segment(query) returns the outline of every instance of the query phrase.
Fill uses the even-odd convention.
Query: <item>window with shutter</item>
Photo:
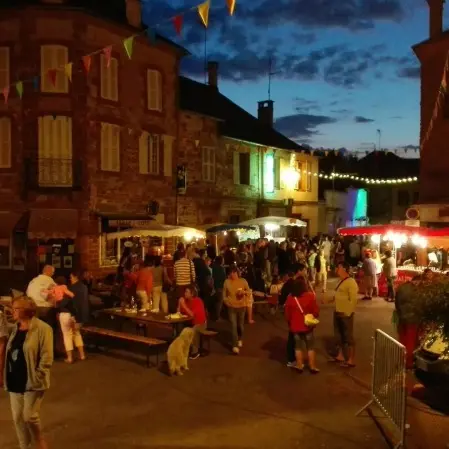
[[[304,173],[304,175],[306,182],[305,188],[307,192],[311,192],[312,190],[312,167],[310,162],[306,162],[305,166],[306,173]]]
[[[105,171],[120,172],[120,126],[107,123],[101,123],[101,170]]]
[[[39,136],[38,151],[38,182],[40,187],[69,187],[73,185],[72,137],[72,118],[65,116],[43,116],[38,118],[38,132]]]
[[[240,184],[240,155],[238,152],[234,152],[233,155],[233,170],[234,180],[234,184]]]
[[[10,85],[10,51],[9,47],[0,47],[0,90]]]
[[[154,134],[150,134],[144,130],[141,135],[139,142],[139,172],[142,174],[147,174],[160,175],[160,164],[161,150],[162,140],[160,135]]]
[[[260,174],[259,173],[260,167],[259,156],[259,152],[257,151],[252,151],[250,154],[250,185],[256,187],[258,186],[258,182]],[[271,176],[273,176],[273,172],[271,170]]]
[[[248,153],[239,153],[239,166],[240,170],[239,179],[239,183],[242,185],[250,185],[250,154]]]
[[[0,120],[0,168],[11,168],[11,121],[9,117],[2,117]]]
[[[162,138],[163,151],[164,157],[163,156],[164,164],[164,176],[169,177],[173,177],[172,157],[173,159],[173,147],[174,137],[169,135],[164,135]]]
[[[280,177],[281,169],[281,158],[277,157],[275,157],[274,162],[274,189],[276,190],[280,190],[281,188],[281,181]]]
[[[202,147],[202,177],[204,181],[213,182],[215,181],[215,147]]]
[[[289,167],[289,162],[284,159],[280,159],[280,175],[280,189],[285,189],[286,187],[285,181],[283,177],[283,174],[285,170]]]
[[[147,105],[149,110],[162,111],[162,76],[160,71],[156,70],[147,70]]]
[[[64,46],[54,45],[43,45],[41,48],[41,91],[49,93],[68,93],[69,82],[64,70],[65,66],[68,62],[68,48]],[[56,74],[55,83],[54,86],[48,75],[48,71],[56,68]]]
[[[111,57],[109,66],[108,68],[107,59],[105,55],[101,53],[100,57],[101,75],[101,97],[108,100],[113,101],[118,101],[118,60]]]

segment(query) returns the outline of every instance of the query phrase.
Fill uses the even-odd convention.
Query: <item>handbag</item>
[[[304,322],[307,327],[314,327],[319,324],[319,320],[312,314],[304,314],[304,312],[297,298],[296,297],[294,298],[300,310],[304,317]]]

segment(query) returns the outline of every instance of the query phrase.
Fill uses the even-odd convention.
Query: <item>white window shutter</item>
[[[240,184],[240,156],[239,152],[235,151],[233,154],[233,165],[234,183],[236,184]]]
[[[250,184],[253,186],[257,187],[258,185],[258,181],[259,175],[258,171],[259,167],[258,160],[259,162],[259,156],[258,152],[251,151],[250,156]]]
[[[6,117],[2,117],[0,120],[0,168],[11,168],[11,122],[10,118]]]
[[[118,59],[114,58],[111,58],[110,67],[110,83],[111,95],[110,99],[113,101],[118,101],[118,70],[119,68]]]
[[[10,51],[9,47],[0,47],[0,90],[10,85]]]
[[[111,138],[111,171],[120,171],[120,127],[117,125],[111,125],[112,129]]]
[[[108,98],[110,89],[109,84],[110,77],[108,75],[107,61],[105,55],[101,54],[100,57],[100,75],[101,79],[100,86],[100,93],[102,98]]]
[[[68,84],[69,82],[64,69],[65,66],[68,62],[68,51],[67,47],[60,46],[56,46],[55,51],[55,57],[54,68],[58,69],[57,72],[56,83],[56,87],[57,91],[63,93],[68,92]]]
[[[50,81],[48,76],[48,72],[52,67],[52,55],[50,46],[41,46],[41,91],[46,92],[52,91],[53,87]]]
[[[280,189],[284,189],[286,188],[285,183],[283,176],[283,172],[285,171],[288,166],[288,164],[286,160],[282,158],[280,160],[280,181],[279,186],[280,184]]]
[[[139,174],[149,174],[149,135],[147,131],[143,131],[139,139]]]
[[[106,123],[101,123],[101,153],[100,157],[101,161],[101,170],[105,171],[109,170],[109,166],[108,155],[107,149],[109,144],[108,139],[108,127]]]
[[[172,177],[173,175],[172,159],[173,157],[173,145],[174,139],[173,137],[168,135],[164,135],[163,137],[164,157],[164,176],[167,177]]]

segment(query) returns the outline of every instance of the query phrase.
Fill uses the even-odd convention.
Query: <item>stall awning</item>
[[[205,232],[193,228],[187,227],[169,225],[165,225],[155,222],[141,229],[132,228],[117,232],[109,233],[107,235],[107,240],[113,240],[118,238],[137,237],[150,237],[161,238],[182,237],[186,237],[187,239],[198,238],[205,238]]]
[[[404,225],[397,225],[387,224],[385,225],[377,225],[354,227],[339,228],[337,231],[339,235],[346,236],[375,235],[384,235],[391,233],[403,234],[409,237],[416,235],[423,237],[449,237],[449,228],[433,229],[432,228],[408,226]]]
[[[78,211],[73,209],[39,209],[39,210],[30,210],[30,219],[28,227],[28,237],[31,239],[75,239],[77,235],[78,223]]]
[[[10,238],[14,228],[20,219],[21,218],[21,214],[15,212],[5,211],[0,211],[0,238]]]
[[[273,224],[279,226],[307,227],[307,223],[301,220],[294,218],[283,217],[269,216],[261,217],[245,221],[239,224],[242,225],[255,226],[264,226],[268,224]]]

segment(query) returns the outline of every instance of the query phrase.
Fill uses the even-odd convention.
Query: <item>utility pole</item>
[[[381,151],[381,130],[379,129],[377,129],[378,141],[378,151]]]

